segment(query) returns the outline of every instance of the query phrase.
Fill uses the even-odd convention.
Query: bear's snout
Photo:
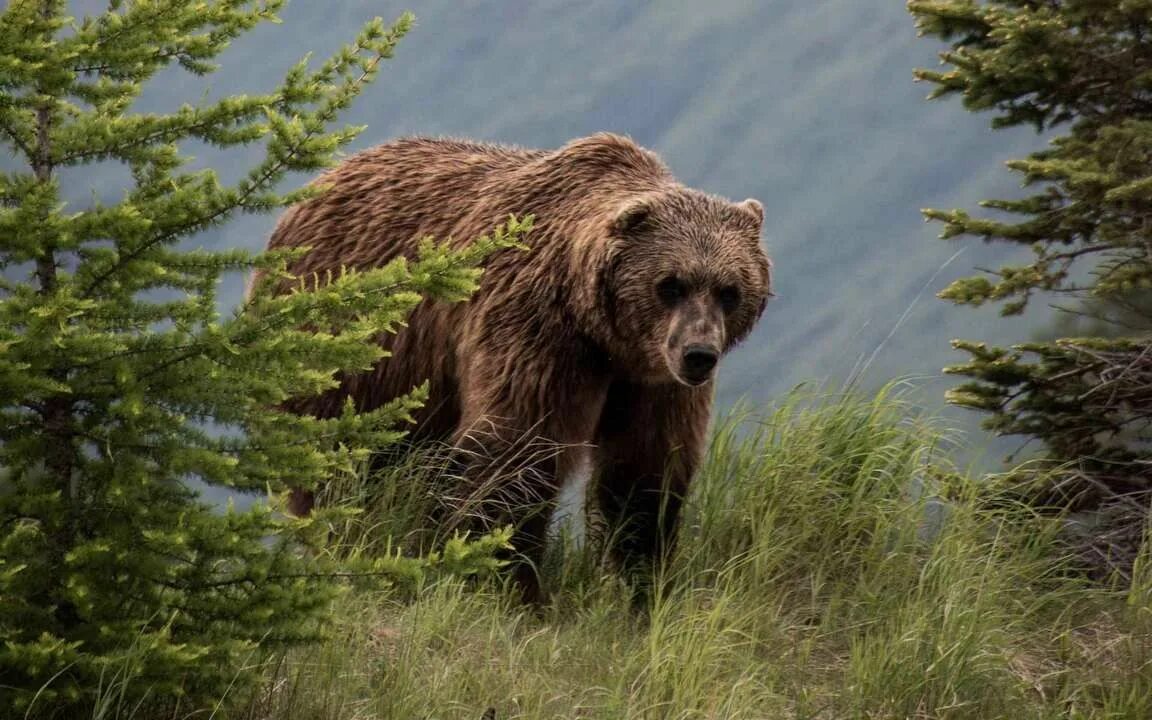
[[[681,360],[681,375],[689,384],[698,385],[708,380],[719,359],[720,353],[718,349],[709,345],[699,344],[692,344],[685,347]]]
[[[702,291],[691,294],[685,298],[672,310],[668,328],[667,344],[664,357],[669,374],[679,383],[689,386],[699,386],[710,380],[719,361],[725,341],[724,310],[713,293]]]

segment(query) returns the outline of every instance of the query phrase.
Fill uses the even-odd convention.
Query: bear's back
[[[398,139],[354,154],[315,180],[327,189],[321,196],[294,206],[284,213],[270,238],[269,249],[308,246],[313,250],[291,268],[295,274],[306,276],[346,267],[378,267],[401,255],[412,257],[422,237],[465,242],[490,231],[511,214],[536,214],[537,222],[533,245],[542,250],[552,236],[571,237],[606,198],[613,198],[673,181],[665,166],[652,154],[625,137],[603,133],[575,140],[555,150],[536,150],[458,139],[418,137]]]
[[[416,137],[397,140],[356,153],[323,174],[314,183],[327,188],[321,196],[289,208],[280,219],[270,239],[268,249],[307,246],[314,248],[295,269],[298,274],[341,267],[377,267],[402,254],[411,256],[420,238],[430,235],[442,239],[450,235],[457,220],[468,212],[480,189],[493,174],[505,174],[544,156],[545,152],[460,140]]]

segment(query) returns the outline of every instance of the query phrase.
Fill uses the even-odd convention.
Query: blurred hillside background
[[[936,65],[936,44],[919,38],[900,0],[740,0],[637,2],[619,0],[508,2],[504,0],[293,0],[283,12],[283,26],[264,26],[240,39],[223,57],[223,70],[207,80],[172,71],[149,86],[138,109],[168,111],[181,103],[273,88],[292,64],[311,51],[322,57],[351,39],[364,21],[379,14],[389,21],[407,8],[417,13],[417,26],[346,118],[368,127],[353,146],[359,149],[407,134],[453,135],[547,149],[602,129],[625,134],[660,153],[683,183],[737,200],[756,196],[766,207],[765,242],[776,265],[776,297],[752,338],[727,360],[721,374],[718,402],[767,401],[803,381],[842,380],[864,365],[866,388],[897,376],[923,377],[922,402],[935,409],[943,405],[942,366],[962,360],[948,345],[954,336],[1013,342],[1046,321],[1046,308],[1010,322],[995,318],[996,310],[961,310],[934,298],[934,293],[977,266],[997,266],[1005,253],[969,240],[944,243],[918,213],[921,207],[972,207],[981,198],[1013,196],[1019,182],[1002,164],[1042,145],[1030,131],[991,131],[986,118],[965,113],[957,102],[926,103],[927,87],[912,83],[912,68]],[[263,247],[275,217],[241,217],[197,239],[204,247]],[[66,178],[68,193],[79,203],[94,193],[118,199],[127,173],[111,166],[95,166]],[[239,153],[189,147],[200,163],[232,180],[258,160],[260,149]],[[224,311],[240,300],[243,278],[232,277],[221,294]],[[104,2],[86,0],[72,3],[76,15],[102,10]],[[953,419],[975,429],[975,418],[951,410]]]

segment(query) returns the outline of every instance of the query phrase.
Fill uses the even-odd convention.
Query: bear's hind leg
[[[487,365],[501,359],[500,354],[479,354],[469,368],[470,382],[462,383],[461,424],[453,443],[466,465],[463,471],[465,497],[478,499],[465,505],[468,511],[477,511],[469,525],[481,529],[515,525],[513,569],[526,601],[538,602],[541,598],[538,570],[543,557],[549,521],[557,503],[561,483],[588,450],[600,419],[607,385],[566,357],[558,359],[541,353],[520,355],[497,370]],[[489,382],[475,382],[480,377]]]
[[[509,525],[513,526],[512,552],[504,558],[510,562],[512,574],[525,602],[535,604],[543,600],[538,573],[544,554],[549,521],[556,508],[561,482],[567,472],[569,449],[537,434],[471,430],[457,441],[457,466],[464,481],[451,513],[454,517],[448,525],[476,532],[487,532]]]

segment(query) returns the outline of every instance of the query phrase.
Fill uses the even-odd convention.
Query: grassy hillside
[[[481,718],[492,707],[497,718],[1055,718],[1146,718],[1152,716],[1152,578],[1145,569],[1128,590],[1088,586],[1060,562],[1053,538],[1056,525],[1008,502],[993,503],[995,488],[954,474],[943,459],[952,444],[947,433],[894,396],[869,400],[796,397],[768,414],[736,412],[721,427],[690,506],[683,544],[647,614],[632,613],[626,589],[598,560],[595,541],[552,564],[554,604],[538,615],[519,606],[495,583],[468,586],[446,580],[411,593],[347,594],[341,603],[327,644],[266,659],[266,681],[238,717],[319,720],[383,718]],[[368,514],[336,536],[360,551],[380,551],[364,538],[406,537],[415,515],[410,467],[379,484]],[[907,488],[944,482],[949,503],[909,494]]]

